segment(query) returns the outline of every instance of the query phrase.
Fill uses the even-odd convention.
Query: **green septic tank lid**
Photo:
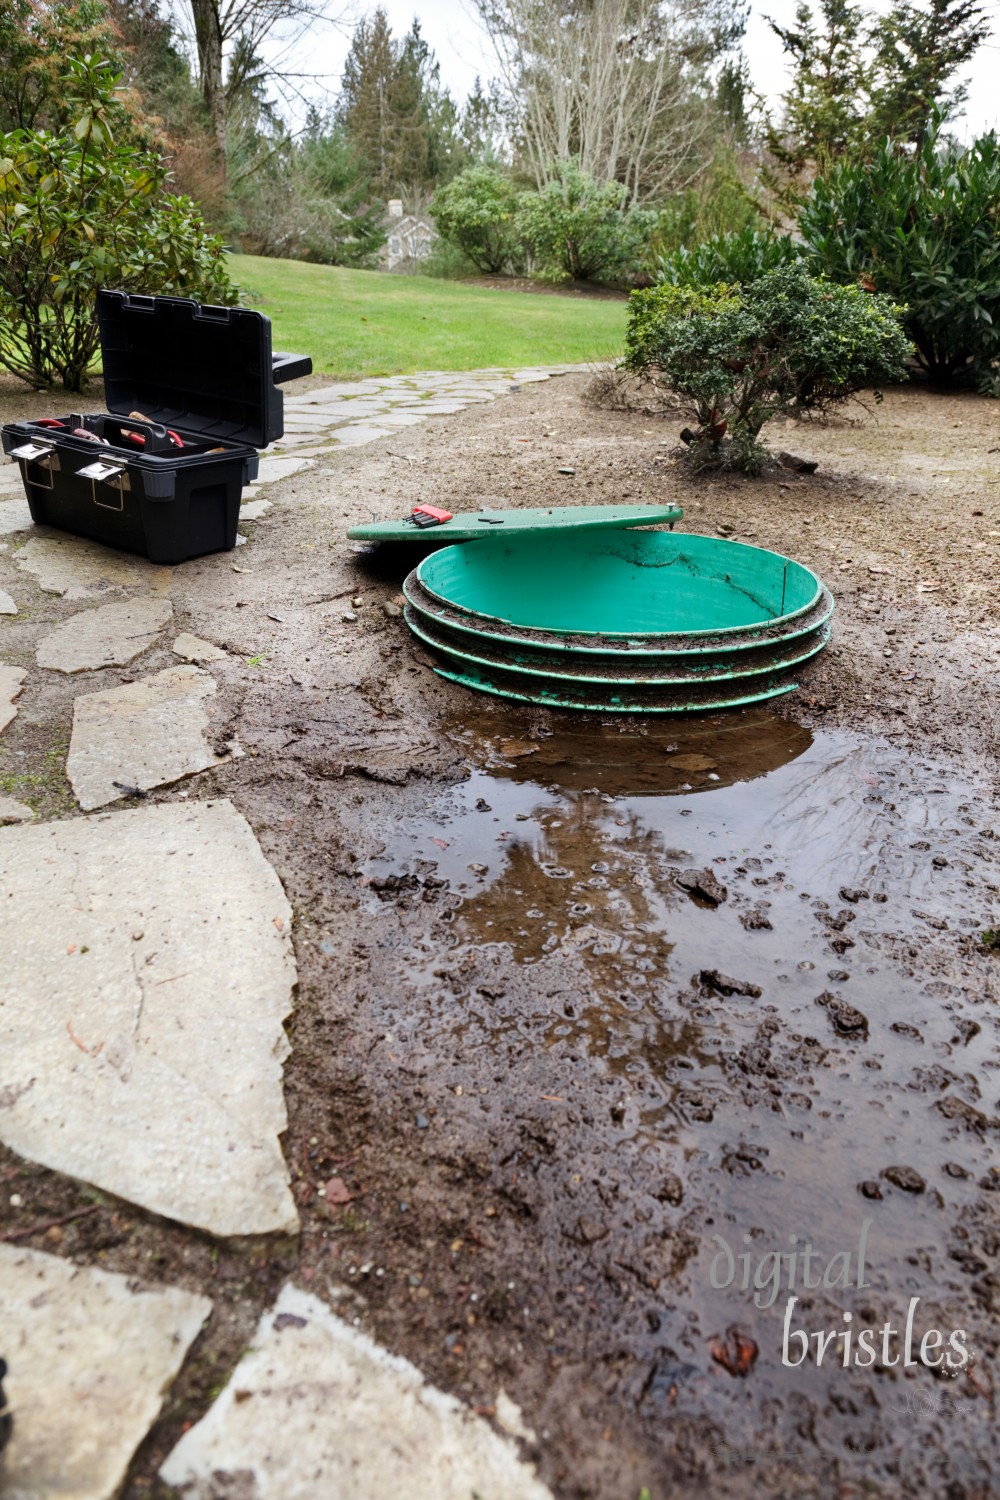
[[[681,507],[666,505],[579,505],[520,509],[491,509],[453,515],[450,521],[427,527],[418,527],[409,518],[378,521],[353,526],[346,532],[349,539],[358,541],[444,543],[482,539],[490,536],[536,534],[562,530],[590,530],[606,528],[626,528],[675,523],[684,516]]]

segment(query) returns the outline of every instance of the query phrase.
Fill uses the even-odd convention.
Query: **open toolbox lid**
[[[97,305],[107,410],[121,416],[139,410],[150,420],[178,430],[262,448],[283,435],[283,394],[276,383],[311,373],[312,363],[308,356],[272,353],[270,319],[249,309],[200,305],[186,298],[132,294],[105,289],[98,293]]]

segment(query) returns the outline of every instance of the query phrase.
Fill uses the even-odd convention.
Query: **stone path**
[[[262,1319],[252,1344],[207,1415],[183,1437],[161,1469],[161,1477],[189,1500],[240,1500],[241,1496],[291,1500],[375,1500],[380,1497],[431,1500],[551,1500],[551,1495],[508,1442],[454,1399],[427,1384],[412,1363],[388,1353],[337,1316],[318,1298],[287,1284],[274,1307]]]
[[[228,801],[177,801],[41,824],[28,805],[0,796],[0,898],[8,940],[0,973],[0,1140],[22,1156],[217,1237],[296,1232],[298,1221],[280,1141],[286,1122],[281,1080],[295,971],[290,939],[292,911],[249,826]],[[288,1286],[218,1401],[163,1466],[163,1479],[193,1497],[334,1495],[361,1500],[380,1494],[492,1500],[546,1500],[548,1492],[506,1439],[340,1319],[315,1297]],[[60,532],[33,528],[17,467],[0,465],[0,551],[15,564],[0,595],[0,615],[20,620],[35,588],[81,603],[80,610],[37,641],[33,668],[2,661],[5,623],[0,619],[0,734],[11,725],[22,690],[59,673],[79,681],[66,771],[84,813],[129,795],[189,778],[240,749],[211,743],[212,669],[229,658],[217,644],[182,632],[169,647],[182,663],[98,692],[88,688],[88,672],[131,663],[171,639],[174,571]],[[58,1493],[80,1500],[112,1500],[212,1304],[169,1287],[142,1290],[132,1281],[0,1242],[0,1354],[11,1365],[6,1387],[16,1426],[5,1456],[4,1497],[33,1500]],[[262,456],[258,484],[244,493],[241,520],[256,521],[272,504],[257,492],[345,447],[386,440],[406,426],[449,415],[572,367],[379,377],[286,396],[286,435]],[[509,1432],[525,1435],[519,1412],[500,1392],[496,1411]],[[222,553],[207,567],[246,572]]]
[[[4,1392],[14,1413],[15,1435],[4,1454],[0,1488],[6,1500],[104,1500],[118,1491],[133,1454],[160,1412],[164,1395],[212,1308],[209,1299],[174,1288],[138,1289],[129,1277],[74,1265],[56,1256],[0,1244],[0,1344],[10,1368]]]
[[[0,1140],[29,1159],[84,1180],[150,1210],[221,1236],[294,1231],[299,1223],[278,1138],[287,1125],[280,1078],[295,970],[290,941],[291,909],[248,824],[227,800],[165,803],[106,816],[0,829],[0,906],[9,935],[0,992]]]
[[[261,486],[289,476],[315,463],[340,447],[355,446],[389,438],[404,427],[462,411],[470,405],[487,402],[518,388],[579,368],[570,365],[510,370],[493,369],[469,372],[428,372],[407,376],[378,377],[285,396],[285,436],[264,452],[256,485]]]

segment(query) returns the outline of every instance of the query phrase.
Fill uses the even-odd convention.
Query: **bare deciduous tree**
[[[234,97],[248,87],[259,86],[265,78],[290,85],[300,76],[286,66],[311,28],[320,23],[341,24],[345,13],[332,14],[327,0],[175,0],[176,11],[197,57],[198,81],[221,157],[225,154],[227,120]],[[232,56],[238,59],[238,66],[232,66]]]
[[[475,0],[493,44],[508,93],[517,106],[521,149],[540,187],[546,183],[552,164],[576,156],[582,169],[597,180],[624,182],[633,203],[647,201],[684,185],[697,175],[715,119],[708,103],[706,71],[710,62],[734,44],[743,30],[744,16],[727,0],[533,0]]]

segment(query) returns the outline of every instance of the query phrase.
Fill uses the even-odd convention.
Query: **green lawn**
[[[311,355],[315,372],[347,377],[432,370],[453,370],[606,360],[617,356],[623,343],[626,309],[624,301],[495,290],[417,276],[401,276],[233,254],[230,258],[231,273],[257,308],[271,317],[273,348]]]

